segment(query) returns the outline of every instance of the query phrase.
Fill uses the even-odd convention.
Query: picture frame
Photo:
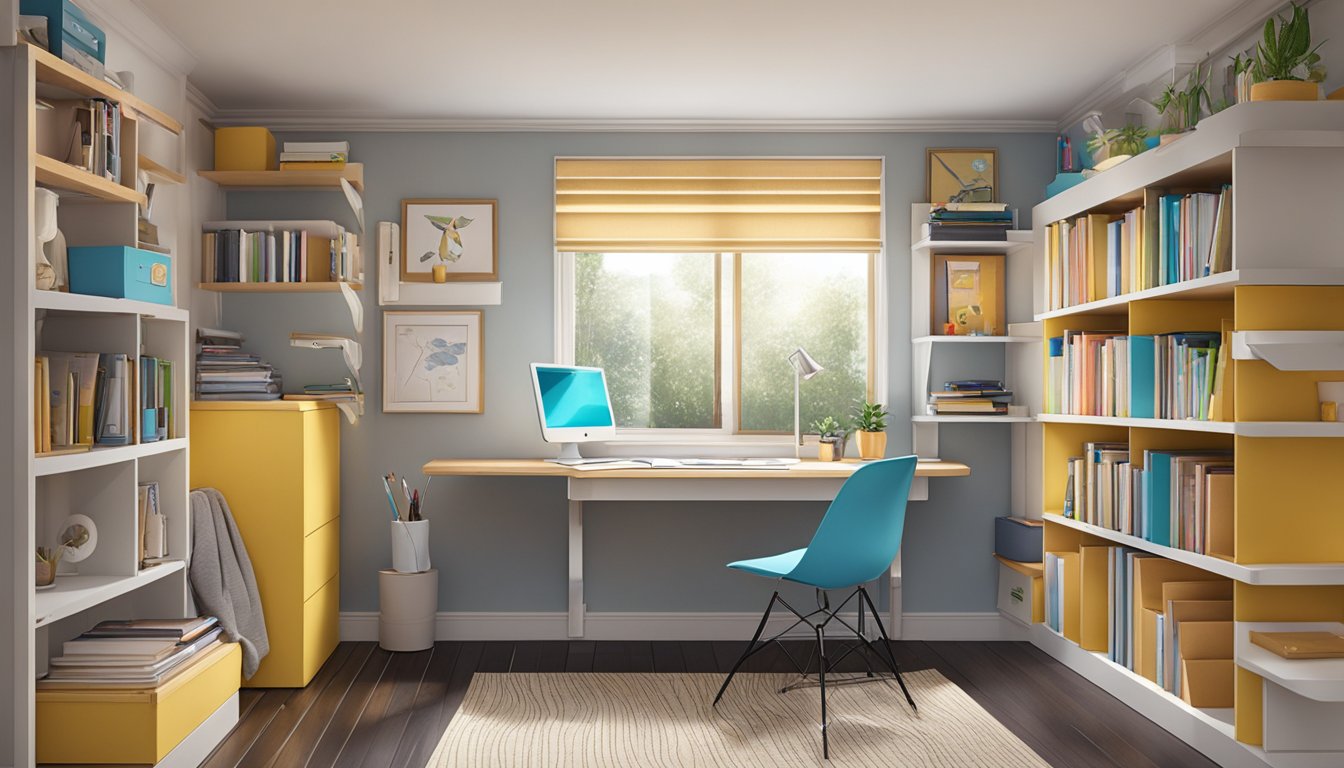
[[[498,232],[497,201],[492,199],[402,199],[401,204],[401,241],[400,278],[402,282],[492,282],[498,280]],[[434,266],[444,267],[444,280],[435,279]]]
[[[1005,309],[1005,256],[1001,254],[944,254],[933,254],[931,260],[930,334],[935,335],[975,335],[998,336],[1006,335]]]
[[[454,311],[384,311],[383,316],[383,411],[389,413],[484,413],[483,371],[484,361],[483,313],[480,309]]]
[[[926,153],[926,200],[931,203],[966,202],[996,202],[998,198],[998,177],[997,150],[993,148],[927,148]]]

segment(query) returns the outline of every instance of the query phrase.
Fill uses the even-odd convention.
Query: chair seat
[[[771,556],[728,563],[727,567],[744,571],[772,578],[783,578],[792,572],[808,549],[806,547],[795,550]]]

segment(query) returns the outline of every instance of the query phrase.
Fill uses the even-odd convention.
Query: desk
[[[831,501],[851,473],[863,464],[858,461],[828,462],[804,461],[784,469],[642,469],[582,470],[541,460],[439,459],[425,463],[423,473],[432,476],[523,477],[555,477],[568,479],[569,518],[568,533],[568,635],[573,638],[584,637],[583,550],[583,502],[588,501]],[[971,470],[967,465],[947,461],[918,464],[909,499],[916,501],[928,500],[928,478],[968,476]],[[895,639],[901,634],[900,563],[899,554],[891,566],[889,634]]]

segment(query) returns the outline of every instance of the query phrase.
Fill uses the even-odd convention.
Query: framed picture
[[[934,254],[932,258],[931,331],[933,335],[974,335],[1001,336],[1006,334],[1005,311],[1005,258],[1002,254],[980,255],[958,254]]]
[[[497,202],[493,200],[447,199],[403,199],[402,204],[400,277],[403,282],[498,281],[497,216]]]
[[[482,311],[384,311],[384,331],[383,412],[452,413],[483,413],[483,352]]]
[[[996,202],[998,183],[996,150],[991,148],[928,148],[927,153],[927,201],[931,203],[964,202]]]

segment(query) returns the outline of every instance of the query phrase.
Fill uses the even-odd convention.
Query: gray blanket
[[[242,676],[249,679],[270,650],[262,608],[254,573],[245,545],[223,495],[211,487],[190,492],[191,519],[193,544],[189,575],[198,606],[204,614],[216,616],[227,640],[241,644],[243,652]]]

